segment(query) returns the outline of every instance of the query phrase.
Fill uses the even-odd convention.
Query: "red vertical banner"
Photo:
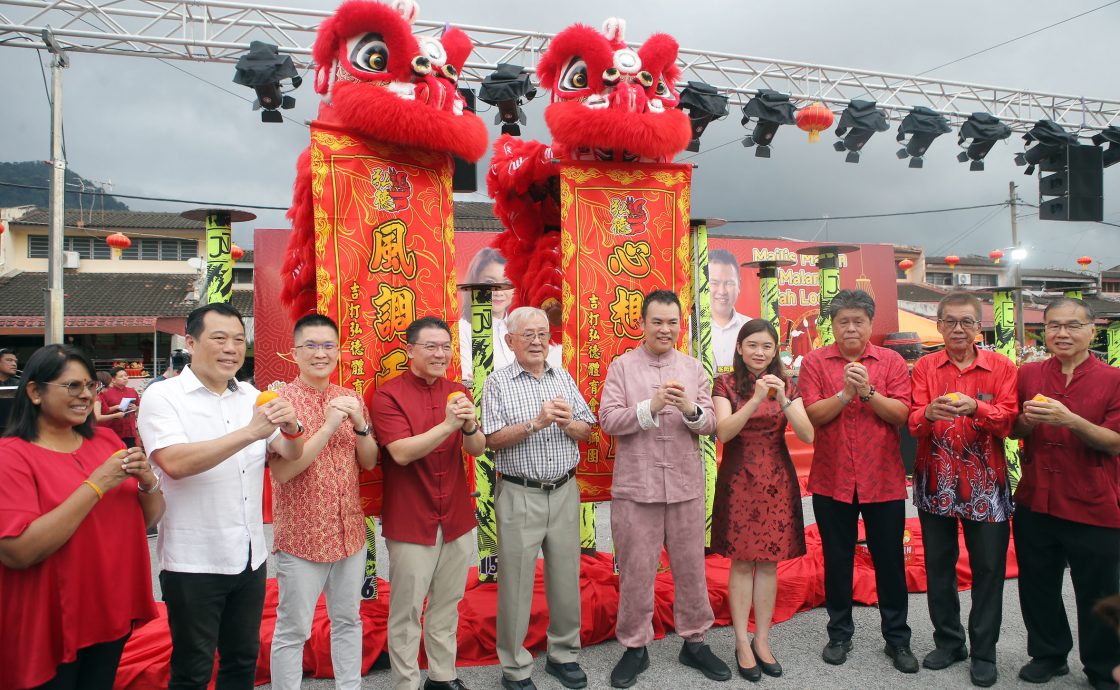
[[[418,317],[432,315],[454,324],[458,316],[454,262],[452,186],[452,162],[450,156],[355,138],[345,131],[315,122],[312,127],[311,163],[315,229],[317,312],[334,318],[340,329],[340,358],[335,381],[369,399],[375,387],[407,370],[405,328]],[[381,473],[379,468],[361,475],[362,504],[367,515],[379,514],[381,502]],[[452,370],[458,372],[457,328],[452,328],[453,356]]]
[[[602,386],[611,360],[636,346],[641,339],[640,310],[644,295],[654,289],[669,289],[679,295],[683,306],[682,349],[687,332],[692,295],[689,223],[691,166],[670,164],[629,165],[604,163],[567,164],[561,168],[561,179],[563,361],[592,408],[597,414]],[[587,443],[581,444],[581,460],[576,472],[582,501],[609,501],[614,457],[614,443],[596,427]]]

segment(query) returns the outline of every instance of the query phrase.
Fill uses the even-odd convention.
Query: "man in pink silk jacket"
[[[663,546],[667,549],[676,587],[674,614],[676,632],[686,641],[678,657],[683,664],[696,668],[713,680],[726,681],[731,675],[728,666],[714,655],[704,641],[704,633],[714,623],[705,579],[704,542],[705,529],[704,476],[697,437],[713,433],[716,425],[710,383],[699,361],[676,350],[681,328],[681,305],[675,293],[658,289],[646,295],[641,311],[644,335],[641,345],[612,361],[602,391],[599,413],[602,432],[615,436],[616,450],[613,478],[611,520],[620,576],[620,595],[616,631],[617,638],[627,649],[611,674],[612,687],[629,687],[650,664],[646,646],[653,638],[654,582]]]

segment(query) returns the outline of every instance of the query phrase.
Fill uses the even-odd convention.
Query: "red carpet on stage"
[[[163,604],[160,618],[135,631],[125,648],[116,680],[116,688],[133,690],[163,688],[168,684],[171,647]],[[799,612],[824,605],[823,562],[820,540],[815,524],[806,529],[807,555],[778,565],[778,591],[773,622],[781,623]],[[581,574],[582,608],[582,642],[585,647],[612,638],[618,599],[617,577],[613,573],[613,557],[608,552],[582,557]],[[479,584],[472,569],[460,610],[458,664],[464,666],[496,664],[495,633],[497,590],[494,584]],[[389,584],[383,581],[379,585],[380,599],[361,602],[364,631],[364,670],[368,670],[387,646],[386,624]],[[329,624],[322,598],[317,608],[311,636],[304,653],[304,672],[315,677],[332,677]],[[707,560],[708,589],[718,626],[731,624],[727,598],[728,559],[711,555]],[[257,669],[257,684],[269,682],[269,651],[275,622],[276,580],[269,580],[261,631],[261,653]],[[653,625],[658,639],[673,629],[672,609],[674,594],[671,572],[658,574]],[[906,522],[911,535],[907,572],[908,589],[912,592],[925,592],[926,582],[920,524],[915,517]],[[526,646],[533,651],[545,649],[547,613],[540,562],[538,565],[534,604]],[[853,589],[856,603],[876,604],[874,574],[869,555],[864,549],[857,549]],[[962,535],[957,579],[961,590],[971,587],[971,577]],[[1008,557],[1007,578],[1016,578],[1018,570],[1013,540]]]

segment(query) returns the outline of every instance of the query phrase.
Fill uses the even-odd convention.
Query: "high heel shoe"
[[[738,649],[736,648],[735,654],[736,658],[736,663],[740,676],[745,679],[752,682],[757,682],[761,680],[762,675],[762,671],[757,663],[757,655],[756,658],[756,665],[749,668],[743,667],[739,661]]]
[[[758,666],[755,668],[760,668],[762,673],[772,677],[780,677],[783,672],[782,666],[778,662],[775,655],[775,660],[772,664],[762,660],[757,651],[754,644],[754,639],[752,638],[750,645]]]

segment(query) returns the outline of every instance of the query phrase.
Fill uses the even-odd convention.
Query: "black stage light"
[[[1103,152],[1103,167],[1106,168],[1120,161],[1120,126],[1112,125],[1092,137],[1092,142],[1098,146],[1103,146],[1106,142],[1110,145]]]
[[[262,122],[277,123],[284,121],[278,109],[292,109],[296,102],[293,97],[284,95],[281,89],[281,81],[289,78],[292,91],[301,85],[302,79],[298,74],[290,55],[280,56],[278,46],[258,41],[252,41],[248,53],[241,56],[236,64],[234,82],[254,89],[257,98],[253,105],[253,110],[262,109],[261,118]]]
[[[692,137],[686,149],[692,152],[698,152],[700,148],[699,140],[706,128],[711,122],[728,114],[728,97],[720,94],[715,87],[703,82],[689,81],[680,93],[679,108],[686,112],[690,120]]]
[[[1027,166],[1024,175],[1034,176],[1036,166],[1051,158],[1056,159],[1064,156],[1065,147],[1079,144],[1076,135],[1067,132],[1058,124],[1049,120],[1039,120],[1031,130],[1022,137],[1028,147],[1021,153],[1015,155],[1015,164],[1021,166]]]
[[[859,163],[860,152],[874,133],[886,131],[889,127],[885,113],[877,108],[874,101],[851,100],[841,115],[835,133],[839,139],[832,145],[837,152],[848,151],[844,161],[851,163]]]
[[[520,125],[526,124],[527,118],[521,106],[536,97],[536,89],[532,84],[530,72],[522,66],[508,63],[499,63],[495,71],[482,80],[477,99],[499,108],[493,124],[501,124],[501,133],[520,137]]]
[[[741,123],[744,127],[748,126],[753,117],[757,121],[753,131],[741,141],[744,147],[758,146],[755,152],[755,157],[770,158],[770,145],[780,125],[796,124],[795,107],[789,100],[789,96],[769,89],[760,89],[757,95],[742,107],[743,115]]]
[[[1011,135],[1011,128],[989,113],[980,112],[973,114],[962,124],[958,139],[958,145],[965,149],[965,142],[971,140],[966,149],[958,154],[957,158],[962,163],[971,160],[970,171],[984,171],[984,159],[996,142],[1006,139]]]
[[[923,168],[924,155],[934,140],[941,135],[952,131],[948,121],[943,115],[923,106],[915,106],[903,120],[899,127],[896,139],[899,143],[905,142],[903,147],[896,154],[900,159],[911,158],[909,168]]]

